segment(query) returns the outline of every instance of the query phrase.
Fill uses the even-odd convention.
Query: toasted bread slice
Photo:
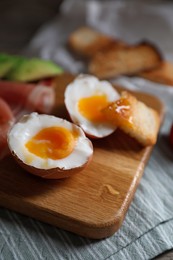
[[[80,27],[69,36],[68,43],[70,48],[76,53],[85,57],[91,57],[96,53],[100,51],[108,48],[113,45],[113,46],[118,48],[125,45],[122,41],[114,39],[89,27]]]
[[[89,64],[88,72],[102,79],[105,78],[105,79],[114,78],[120,75],[133,75],[145,70],[154,68],[160,65],[162,59],[160,54],[158,50],[150,43],[143,42],[133,46],[126,46],[119,48],[115,48],[113,47],[104,51],[97,53],[93,58]]]
[[[134,96],[126,91],[123,91],[120,99],[112,103],[102,111],[110,122],[114,124],[126,133],[135,139],[144,146],[150,146],[156,143],[160,122],[159,116],[157,112],[151,108],[147,106],[142,102],[137,100]]]
[[[160,66],[154,69],[146,71],[139,73],[139,76],[145,78],[154,82],[160,83],[168,85],[172,85],[173,87],[173,63],[167,61],[163,61]]]

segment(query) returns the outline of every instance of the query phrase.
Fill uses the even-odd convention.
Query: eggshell
[[[36,113],[31,113],[31,114],[23,116],[19,122],[13,125],[11,129],[8,134],[8,144],[12,155],[19,165],[27,171],[42,178],[53,179],[65,178],[83,170],[88,164],[91,161],[93,153],[93,147],[92,143],[85,135],[82,129],[76,125],[65,120],[54,116],[46,115],[40,115]],[[60,159],[44,158],[30,152],[26,146],[26,143],[41,130],[53,126],[63,127],[66,129],[75,133],[75,141],[73,149],[67,156]]]
[[[29,173],[33,174],[33,175],[46,179],[60,179],[67,178],[73,175],[82,171],[88,166],[92,159],[93,155],[91,155],[88,159],[85,164],[84,164],[80,167],[78,167],[67,170],[62,169],[58,167],[57,168],[47,169],[40,169],[26,164],[16,156],[16,154],[12,152],[13,153],[11,153],[16,162],[25,170]],[[93,148],[92,143],[90,141],[90,145],[93,150]]]
[[[93,138],[102,138],[107,136],[111,134],[115,131],[117,127],[109,122],[105,118],[105,121],[92,121],[84,116],[79,110],[78,103],[81,99],[85,98],[89,98],[95,96],[105,96],[107,100],[108,104],[115,101],[115,100],[119,99],[119,94],[111,84],[110,82],[106,81],[100,81],[95,77],[91,75],[81,74],[75,78],[73,82],[72,82],[67,86],[64,94],[65,98],[65,105],[70,117],[72,122],[80,126],[88,137]]]

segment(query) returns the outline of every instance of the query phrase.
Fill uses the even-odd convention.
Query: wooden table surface
[[[62,1],[60,0],[29,0],[31,1],[15,0],[12,1],[8,0],[0,0],[0,15],[1,19],[0,28],[0,39],[1,37],[0,46],[0,52],[5,52],[17,54],[27,45],[29,41],[37,31],[41,25],[51,19],[58,14],[59,6]],[[169,260],[173,259],[173,249],[155,258],[161,260]]]

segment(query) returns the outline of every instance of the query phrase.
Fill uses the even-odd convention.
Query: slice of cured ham
[[[38,85],[30,92],[26,100],[25,107],[31,111],[37,111],[37,112],[49,114],[51,112],[55,102],[55,93],[53,88],[48,88],[44,86],[40,85]]]
[[[0,100],[0,124],[3,124],[7,122],[8,121],[13,121],[14,119],[14,117],[10,107],[7,103],[8,102],[5,102],[1,97]]]
[[[50,113],[54,105],[55,99],[55,93],[53,88],[49,88],[45,86],[38,84],[39,85],[31,84],[19,83],[7,81],[0,81],[0,97],[4,99],[7,103],[12,104],[19,104],[28,109],[32,112],[35,111],[42,113]]]
[[[49,88],[45,86],[38,84],[39,85],[33,84],[29,84],[6,81],[0,81],[0,159],[7,155],[9,151],[7,144],[7,133],[9,129],[14,122],[18,121],[19,118],[25,114],[35,111],[48,114],[50,113],[54,105],[55,101],[55,93],[53,88]]]
[[[1,159],[6,155],[10,152],[9,151],[7,145],[7,133],[13,123],[14,123],[15,119],[13,115],[12,111],[9,105],[1,98],[0,99],[0,159]]]

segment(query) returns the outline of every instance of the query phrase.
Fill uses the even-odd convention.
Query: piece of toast
[[[77,54],[78,54],[84,57],[91,57],[97,53],[98,52],[102,50],[108,49],[111,46],[117,47],[117,48],[125,45],[126,44],[122,41],[114,39],[100,32],[99,32],[92,28],[88,27],[81,27],[71,33],[68,40],[68,44],[71,49],[72,50]]]
[[[172,63],[168,61],[163,61],[160,66],[154,69],[142,72],[138,74],[141,77],[145,78],[154,82],[168,85],[172,85],[173,87],[173,63]]]
[[[130,46],[126,46],[119,48],[115,48],[113,47],[104,51],[96,53],[96,54],[91,60],[88,67],[88,72],[96,76],[101,79],[107,79],[114,78],[121,75],[134,75],[142,71],[158,67],[161,63],[162,59],[161,55],[157,48],[150,43],[146,42],[143,42],[136,45]]]
[[[146,105],[142,102],[137,100],[133,95],[126,91],[122,91],[120,99],[112,103],[107,107],[103,111],[103,112],[109,121],[114,124],[126,133],[137,140],[141,144],[144,146],[150,146],[155,144],[157,140],[157,136],[159,129],[160,121],[158,113],[154,110]]]

